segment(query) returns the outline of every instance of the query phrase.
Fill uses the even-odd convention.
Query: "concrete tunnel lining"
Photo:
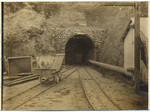
[[[65,51],[65,63],[68,64],[86,64],[88,59],[93,59],[94,57],[94,44],[93,42],[88,36],[84,35],[76,35],[74,36],[68,40],[67,44],[66,42]]]

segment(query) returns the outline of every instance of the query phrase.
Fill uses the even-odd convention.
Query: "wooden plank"
[[[142,59],[141,60],[143,59],[146,66],[147,68],[148,66],[148,39],[145,34],[141,31],[140,33],[140,37],[143,45],[142,44],[141,55]]]
[[[31,77],[19,80],[12,82],[4,84],[4,85],[9,86],[10,86],[22,83],[29,81],[34,80],[39,78],[40,77],[36,75],[36,76]]]
[[[133,2],[105,2],[105,3],[101,5],[103,6],[135,6],[135,3]]]
[[[141,76],[143,82],[144,82],[145,85],[148,85],[148,70],[143,61],[141,59],[141,74],[142,78]]]
[[[31,56],[18,56],[16,57],[8,57],[8,59],[18,59],[27,58],[31,58]]]
[[[38,76],[40,75],[31,75],[29,76],[24,76],[19,78],[12,81],[9,81],[9,83],[11,83],[23,80],[33,77]]]
[[[24,76],[3,76],[3,81],[10,80],[14,80],[22,77]]]
[[[135,61],[134,63],[135,60],[134,59],[134,53],[135,55],[134,50],[134,46],[135,48],[134,41],[134,29],[132,28],[131,27],[124,41],[124,68],[134,68]]]
[[[105,1],[101,2],[101,4],[100,4],[101,6],[134,6],[134,2],[126,2],[124,1],[124,2],[110,2],[108,1],[108,2],[105,2]],[[44,2],[43,4],[49,4],[50,3]],[[88,1],[88,2],[97,2],[97,1]],[[98,2],[99,2],[99,1]]]

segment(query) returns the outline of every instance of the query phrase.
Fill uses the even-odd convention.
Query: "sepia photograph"
[[[109,1],[67,1],[69,2],[62,1],[44,2],[5,2],[1,3],[2,17],[2,67],[1,106],[2,110],[148,110],[148,39],[148,1],[133,1],[123,2],[119,1],[115,2]]]

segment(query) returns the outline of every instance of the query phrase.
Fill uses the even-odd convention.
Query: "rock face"
[[[71,37],[78,35],[83,35],[87,36],[86,35],[91,39],[95,46],[95,48],[97,51],[97,59],[101,58],[99,57],[103,47],[104,41],[108,36],[107,34],[107,30],[98,29],[93,27],[94,28],[90,27],[85,27],[87,28],[81,27],[76,27],[74,28],[59,28],[54,30],[55,34],[56,41],[57,45],[56,48],[56,52],[65,52],[65,48],[66,44]]]
[[[127,33],[128,27],[129,29],[130,21],[129,19],[121,19],[119,20],[118,20],[116,24],[116,28],[113,30],[114,32],[111,31],[110,34],[107,34],[111,36],[110,37],[106,39],[106,40],[103,47],[102,52],[103,55],[100,60],[102,60],[102,61],[110,64],[119,66],[123,67],[124,61],[124,39]]]
[[[13,6],[18,6],[14,4],[12,6],[3,4],[5,5],[4,21],[4,36],[3,40],[4,44],[4,57],[6,58],[12,56],[29,56],[37,55],[50,54],[54,52],[65,52],[65,46],[68,40],[75,35],[81,34],[84,35],[88,35],[89,37],[94,43],[96,51],[96,60],[99,61],[119,66],[123,66],[123,52],[124,36],[126,35],[126,31],[130,22],[129,17],[130,15],[131,17],[133,12],[132,8],[120,7],[101,7],[99,3],[93,3],[80,2],[76,3],[51,3],[47,5],[38,3],[22,3],[22,6],[15,10],[14,7]],[[9,9],[14,9],[12,13]]]
[[[38,13],[33,10],[27,9],[21,9],[21,10],[15,13],[5,17],[4,22],[4,36],[3,40],[4,44],[4,53],[5,57],[16,56],[29,56],[35,55],[39,53],[43,53],[46,54],[50,52],[54,52],[54,50],[52,46],[51,47],[51,43],[53,40],[52,31],[50,28],[53,26],[47,23],[46,22],[45,17],[41,14]]]
[[[63,28],[77,26],[87,26],[86,21],[86,19],[83,12],[78,11],[71,9],[67,10],[69,9],[62,9],[59,14],[60,15],[56,15],[48,19],[47,18],[47,22],[52,23],[55,27],[59,27]]]
[[[89,26],[96,25],[104,29],[107,29],[108,31],[108,37],[105,41],[103,47],[100,57],[100,61],[106,63],[123,67],[123,63],[124,55],[123,53],[124,49],[123,47],[124,43],[124,38],[126,35],[128,27],[130,23],[130,18],[129,20],[130,15],[132,17],[133,8],[131,7],[100,7],[99,10],[91,10],[87,12],[85,12],[86,18],[88,18],[87,21],[87,23]],[[102,10],[104,11],[101,11]]]
[[[33,39],[34,38],[38,38],[38,36],[42,35],[42,34],[44,30],[42,27],[42,26],[44,22],[44,17],[39,14],[38,14],[34,11],[26,9],[23,9],[13,14],[6,17],[5,16],[4,23],[4,53],[6,57],[11,56],[27,55],[31,55],[31,53],[35,53],[35,51],[33,49],[35,43]]]

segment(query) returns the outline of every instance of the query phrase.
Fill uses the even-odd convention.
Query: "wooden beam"
[[[134,36],[135,36],[134,39],[135,39],[134,42],[134,88],[137,92],[140,88],[140,58],[141,58],[140,54],[141,56],[140,51],[140,46],[141,42],[140,37],[140,22],[139,7],[139,3],[137,2],[136,1],[134,9],[135,13],[135,15],[134,19],[135,23]]]
[[[138,7],[139,3],[136,2],[135,5],[134,10],[135,8],[135,15],[134,19],[135,23],[135,30],[134,31],[135,41],[134,54],[135,52],[134,57],[135,57],[134,61],[135,65],[134,63],[134,68],[135,68],[140,71],[140,20],[139,9],[139,5]]]
[[[135,6],[135,2],[103,2],[95,1],[96,4],[96,2],[101,3],[100,6]],[[45,2],[41,4],[47,4],[47,5],[55,3],[56,2]],[[88,2],[84,2],[87,3],[94,2],[92,1],[86,1]],[[73,3],[77,1],[71,1]],[[62,2],[57,2],[60,3]]]
[[[102,4],[102,6],[135,6],[135,2],[104,2],[106,3]]]

